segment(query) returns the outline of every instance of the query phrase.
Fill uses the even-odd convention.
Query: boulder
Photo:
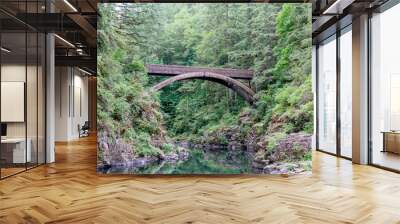
[[[302,167],[302,165],[298,163],[280,162],[276,162],[265,166],[263,170],[263,173],[268,174],[283,174],[290,175],[295,174],[302,173],[306,170]]]
[[[274,161],[292,160],[296,161],[297,160],[301,160],[305,154],[311,151],[311,145],[312,137],[310,134],[298,133],[294,133],[287,135],[282,139],[278,141],[269,158]]]

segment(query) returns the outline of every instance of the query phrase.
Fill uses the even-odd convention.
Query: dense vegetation
[[[120,8],[105,4],[101,5],[105,7],[100,7],[101,16],[98,25],[102,28],[98,30],[98,55],[97,59],[98,63],[98,104],[97,104],[99,132],[103,138],[107,137],[107,141],[111,141],[115,143],[119,140],[128,145],[134,146],[134,153],[140,156],[144,156],[159,153],[159,151],[152,143],[153,140],[165,140],[164,130],[162,126],[162,119],[157,98],[149,94],[145,89],[148,80],[144,65],[138,54],[141,50],[138,40],[142,39],[141,32],[135,30],[143,27],[141,26],[135,27],[136,23],[141,24],[145,27],[144,21],[151,19],[152,13],[134,13],[135,7],[126,7]],[[127,13],[121,13],[120,10],[125,10]],[[102,149],[98,155],[102,157]]]
[[[273,150],[279,140],[291,133],[311,133],[313,125],[313,107],[311,85],[311,10],[308,4],[118,4],[101,4],[98,37],[98,89],[98,123],[103,135],[115,142],[121,141],[132,146],[134,154],[140,156],[155,155],[169,149],[169,138],[194,141],[226,144],[231,141],[251,142],[262,146],[257,156],[265,157],[266,152]],[[155,95],[148,92],[148,87],[163,79],[159,77],[148,77],[144,67],[146,63],[187,65],[191,66],[236,68],[251,69],[256,73],[250,85],[257,91],[257,103],[253,106],[247,105],[244,100],[233,91],[215,83],[199,80],[179,82],[172,84]]]

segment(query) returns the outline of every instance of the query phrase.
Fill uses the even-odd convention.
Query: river
[[[102,167],[98,168],[98,173],[110,174],[115,173],[122,174],[120,173],[129,174],[232,174],[251,173],[251,160],[246,150],[231,150],[226,148],[217,150],[213,149],[199,149],[195,148],[190,150],[190,155],[186,161],[170,162],[160,161],[144,165],[140,167],[136,166],[120,166]]]

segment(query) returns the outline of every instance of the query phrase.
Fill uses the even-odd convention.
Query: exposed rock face
[[[158,156],[139,157],[135,154],[131,144],[124,143],[119,139],[114,139],[108,136],[106,131],[99,131],[97,140],[99,149],[103,154],[101,162],[100,160],[98,166],[128,166],[143,167],[151,163],[154,163],[160,161],[171,162],[175,162],[187,160],[189,156],[189,151],[184,148],[176,146],[175,150],[166,154],[162,153]],[[156,147],[162,145],[161,139],[155,142]]]
[[[179,141],[179,142],[174,143],[180,147],[187,148],[185,149],[194,148],[200,149],[217,150],[226,150],[226,149],[234,151],[243,150],[247,149],[248,148],[247,145],[236,142],[230,142],[227,144],[207,143],[203,144],[199,143],[193,143],[186,141]]]
[[[255,155],[252,165],[254,172],[258,173],[275,174],[291,174],[302,173],[306,171],[304,168],[311,165],[311,161],[303,161],[304,156],[311,151],[311,135],[302,133],[293,133],[288,135],[287,135],[278,141],[277,142],[274,147],[271,151],[265,151],[266,145],[264,145],[268,142],[259,142],[256,147],[258,148],[258,154]],[[298,162],[284,162],[286,161],[300,161]]]
[[[255,128],[243,129],[244,125],[250,126],[252,125],[251,112],[249,111],[243,111],[239,116],[239,124],[220,128],[211,132],[207,132],[203,134],[198,143],[203,144],[201,145],[207,144],[212,146],[217,145],[223,145],[224,148],[228,147],[229,148],[237,149],[244,145],[251,146],[256,145],[258,136]]]
[[[275,174],[286,174],[288,175],[300,173],[307,173],[307,166],[309,169],[311,161],[304,161],[304,156],[311,151],[311,135],[303,133],[295,133],[284,136],[275,142],[269,139],[271,136],[267,135],[262,138],[250,138],[249,142],[245,141],[240,141],[241,137],[237,130],[233,129],[226,129],[218,134],[229,140],[227,144],[222,144],[209,142],[205,143],[193,143],[186,141],[174,142],[175,148],[167,153],[162,153],[158,156],[138,157],[133,153],[132,146],[123,142],[118,139],[111,139],[105,131],[99,132],[98,141],[98,145],[101,150],[103,160],[98,164],[101,166],[127,166],[144,167],[148,164],[162,162],[173,163],[187,160],[190,153],[188,149],[193,148],[201,148],[209,150],[224,150],[228,149],[231,153],[239,152],[245,149],[253,161],[252,165],[254,173]],[[273,149],[267,150],[265,146],[271,142],[275,144]],[[163,141],[154,141],[153,145],[162,146]],[[249,133],[249,137],[254,136]]]
[[[263,168],[263,173],[268,174],[286,174],[291,175],[300,173],[304,173],[305,171],[304,166],[307,164],[297,163],[291,163],[281,162],[277,162],[268,165]]]
[[[163,155],[161,159],[166,162],[175,162],[187,160],[189,157],[189,151],[180,149],[182,150],[164,155]]]
[[[269,159],[273,161],[292,160],[298,160],[302,159],[305,154],[311,150],[311,145],[312,137],[310,134],[298,133],[293,133],[288,135],[284,138],[278,141],[278,142],[273,152],[269,157]]]
[[[105,165],[109,166],[111,165],[120,164],[124,164],[128,162],[134,160],[135,156],[131,147],[129,144],[122,143],[119,139],[112,139],[108,136],[106,131],[99,131],[98,134],[98,138],[97,138],[99,150],[103,152],[103,161],[98,161]]]
[[[176,144],[176,145],[180,147],[186,148],[186,149],[191,147],[192,143],[191,143],[188,141],[179,141],[174,143]]]

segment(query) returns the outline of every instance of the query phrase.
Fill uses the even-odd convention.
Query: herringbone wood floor
[[[67,144],[57,144],[57,163],[40,167],[10,178],[0,181],[0,223],[172,223],[211,223],[215,224],[230,223],[374,223],[400,223],[400,175],[381,170],[373,167],[353,165],[348,161],[317,152],[314,153],[313,174],[308,176],[283,177],[279,176],[153,176],[102,176],[96,174],[96,144],[94,137]]]

